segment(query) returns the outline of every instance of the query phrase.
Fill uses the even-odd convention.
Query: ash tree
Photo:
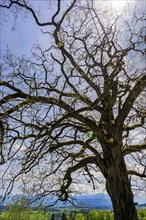
[[[34,19],[36,25],[40,27],[47,40],[45,48],[39,44],[35,44],[31,57],[27,58],[26,56],[18,57],[8,51],[1,59],[0,102],[1,106],[0,119],[0,132],[1,138],[0,145],[1,165],[4,171],[1,182],[5,195],[12,191],[14,184],[18,181],[21,188],[25,193],[37,195],[42,198],[50,194],[63,201],[70,199],[70,195],[78,189],[75,185],[90,184],[96,191],[99,181],[103,182],[112,201],[115,220],[138,220],[133,195],[133,190],[142,190],[145,185],[145,151],[146,147],[145,134],[145,121],[146,113],[145,100],[146,92],[145,88],[146,84],[144,48],[144,11],[138,10],[132,11],[129,18],[124,15],[113,16],[107,5],[95,5],[95,1],[65,1],[57,0],[54,5],[55,11],[51,18],[46,18],[46,14],[42,20],[43,11],[38,11],[35,4],[30,1],[18,0],[1,1],[0,6],[3,12],[10,12],[17,18],[18,14],[26,13]]]

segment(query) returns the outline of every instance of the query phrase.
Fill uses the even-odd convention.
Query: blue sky
[[[43,30],[47,30],[41,28],[36,25],[34,20],[31,14],[29,12],[24,18],[24,14],[18,14],[18,17],[15,21],[13,14],[8,11],[4,10],[5,16],[3,14],[1,17],[1,24],[2,22],[1,31],[1,37],[0,44],[2,53],[3,52],[9,48],[11,52],[19,56],[22,55],[30,55],[32,46],[36,41],[40,42],[44,45],[46,45],[49,43],[49,39],[47,35],[43,35],[41,31],[41,29]],[[49,20],[54,12],[56,8],[56,4],[52,4],[48,10],[46,10],[47,6],[46,5],[46,1],[41,1],[41,6],[46,9],[44,10],[43,11],[43,16],[41,13],[40,18],[40,20],[45,22]],[[39,2],[37,1],[33,1],[33,3]]]
[[[30,55],[31,53],[31,49],[33,44],[37,41],[43,45],[46,46],[48,45],[50,40],[49,36],[45,35],[42,34],[41,29],[44,31],[49,31],[51,27],[45,28],[41,28],[36,25],[34,19],[33,19],[31,14],[29,13],[26,15],[18,14],[18,17],[15,22],[13,14],[8,11],[4,10],[5,16],[1,15],[1,24],[2,22],[0,37],[1,37],[0,42],[1,51],[3,52],[9,48],[12,52],[19,56],[22,55]],[[40,21],[44,22],[49,21],[50,21],[53,14],[56,9],[56,2],[54,1],[50,1],[51,3],[52,4],[48,5],[45,0],[41,0],[41,6],[39,5],[37,0],[30,1],[37,11],[41,10],[39,11],[42,13],[39,13]],[[95,4],[101,4],[103,1],[107,3],[112,2],[113,6],[113,10],[118,13],[122,11],[124,6],[123,2],[128,2],[124,0],[102,0],[104,1],[99,0],[95,0]],[[145,7],[145,0],[130,0],[129,2],[131,6],[134,6],[136,2],[139,9]],[[66,0],[67,1],[63,1],[65,6],[68,2],[68,0]]]

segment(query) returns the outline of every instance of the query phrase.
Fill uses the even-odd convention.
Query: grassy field
[[[32,210],[28,208],[23,210],[15,207],[15,209],[10,208],[6,211],[3,211],[0,215],[0,220],[113,220],[114,218],[113,212],[111,211],[100,210],[80,209],[69,209],[58,208],[50,210],[46,212],[45,212],[41,210]],[[139,209],[138,212],[139,220],[146,220],[146,208],[142,208],[144,209]]]

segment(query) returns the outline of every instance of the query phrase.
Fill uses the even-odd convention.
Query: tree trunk
[[[107,170],[106,186],[107,190],[108,193],[111,199],[113,205],[114,217],[115,220],[138,220],[137,212],[136,209],[133,198],[133,194],[131,190],[131,186],[128,176],[124,160],[122,157],[122,161],[116,160],[116,161],[108,164],[109,166]]]

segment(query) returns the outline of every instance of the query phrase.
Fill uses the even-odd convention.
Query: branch
[[[68,199],[68,195],[67,190],[71,184],[72,183],[72,179],[71,174],[76,171],[80,169],[88,164],[93,164],[93,163],[95,164],[96,157],[92,156],[94,157],[89,156],[91,157],[87,157],[78,162],[77,164],[73,166],[68,168],[64,177],[64,182],[66,183],[63,183],[62,187],[61,185],[61,195],[59,197],[60,200],[64,201]]]
[[[23,92],[19,89],[12,85],[4,81],[0,81],[0,85],[3,85],[11,89],[16,92],[17,92],[19,97],[25,99],[24,101],[23,101],[19,104],[10,109],[6,112],[4,114],[0,114],[2,116],[8,115],[14,112],[23,106],[30,103],[36,103],[38,102],[44,104],[50,104],[58,106],[63,109],[67,111],[70,116],[71,116],[78,120],[82,122],[86,125],[95,129],[97,129],[97,127],[96,123],[89,119],[90,118],[85,117],[79,113],[84,110],[90,110],[87,108],[83,109],[75,110],[69,105],[65,102],[61,100],[56,99],[51,97],[35,96],[32,96],[28,94]]]
[[[3,165],[5,162],[4,155],[3,157],[2,147],[4,140],[4,128],[3,123],[0,119],[0,165]]]
[[[21,97],[24,95],[26,94],[22,92],[23,91],[17,88],[13,85],[12,85],[9,83],[5,81],[0,80],[0,86],[5,86],[10,89],[18,93],[20,98],[21,95]],[[23,98],[24,98],[25,97],[23,97]]]
[[[142,114],[144,115],[138,116],[142,118],[140,118],[141,120],[141,122],[137,124],[130,126],[124,126],[124,131],[130,131],[140,127],[143,127],[145,122],[146,114],[146,113]]]
[[[23,3],[18,1],[18,0],[17,1],[11,0],[10,4],[7,6],[8,5],[4,5],[0,4],[0,7],[10,9],[11,8],[13,4],[18,5],[18,6],[27,10],[30,12],[35,20],[35,22],[38,23],[36,24],[40,26],[55,25],[55,23],[53,22],[46,22],[42,23],[39,21],[37,16],[33,9],[26,4],[27,3],[23,4]]]
[[[3,105],[1,104],[8,103],[6,102],[15,98],[18,98],[19,96],[19,94],[17,93],[13,93],[15,94],[11,94],[6,96],[0,100],[0,104]]]
[[[146,178],[146,174],[145,173],[141,173],[143,174],[137,172],[133,170],[128,170],[128,172],[127,170],[128,174],[137,176],[142,178]]]
[[[137,98],[144,89],[146,85],[146,75],[145,75],[139,79],[133,89],[130,91],[128,96],[124,103],[122,108],[120,110],[118,116],[116,120],[116,125],[120,130],[123,125],[124,121],[129,113],[131,109],[133,104]]]
[[[83,152],[84,154],[85,149],[89,149],[96,157],[96,164],[100,169],[102,172],[103,174],[105,170],[104,160],[101,157],[100,153],[94,148],[86,142],[84,142],[80,140],[76,140],[74,141],[67,141],[58,143],[54,146],[50,147],[49,152],[51,153],[59,148],[64,146],[75,145],[81,145],[83,148],[78,152],[74,153],[70,153],[69,156],[75,158],[73,157],[77,157],[78,158]]]
[[[64,48],[64,44],[59,40],[58,33],[60,29],[60,26],[57,26],[54,32],[54,36],[56,44],[59,48],[64,56],[66,56],[70,61],[73,66],[83,78],[84,79],[85,79],[88,84],[94,89],[97,94],[99,94],[99,89],[97,85],[90,79],[84,71],[77,63],[72,55]]]
[[[135,152],[139,152],[146,149],[146,140],[144,143],[136,145],[127,146],[127,147],[123,149],[123,154],[125,155],[130,154]]]
[[[59,24],[61,25],[61,24],[65,18],[71,10],[75,4],[77,0],[73,0],[72,4],[71,4],[69,8],[68,6],[68,8],[64,13],[61,19],[60,20]],[[55,14],[52,18],[53,23],[54,21],[54,20],[57,15],[59,13],[60,9],[60,4],[61,0],[58,0],[58,13],[56,12],[56,16]]]

